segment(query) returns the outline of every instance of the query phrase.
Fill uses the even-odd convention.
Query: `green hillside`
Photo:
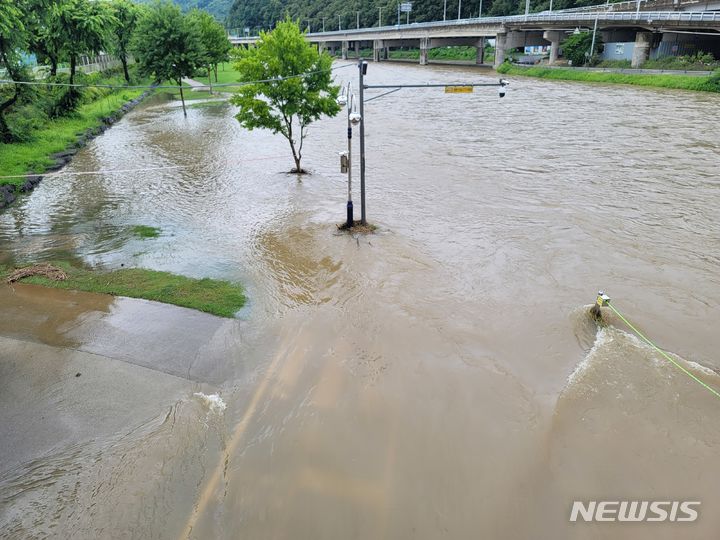
[[[194,8],[202,9],[210,13],[219,21],[224,24],[227,16],[233,3],[233,0],[173,0],[174,3],[180,6],[183,11],[188,11]],[[150,3],[154,0],[135,0],[139,3]]]

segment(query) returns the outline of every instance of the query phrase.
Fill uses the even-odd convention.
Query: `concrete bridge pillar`
[[[420,38],[420,52],[419,61],[420,65],[427,65],[428,63],[429,38]]]
[[[545,31],[542,38],[550,42],[549,65],[553,65],[558,61],[560,42],[565,33],[558,31]]]
[[[373,40],[373,61],[378,62],[382,60],[384,45],[383,40]]]
[[[636,68],[641,67],[648,59],[653,38],[653,34],[649,32],[637,32],[636,37],[631,63],[631,67]]]
[[[386,46],[385,45],[383,56],[384,56],[384,60],[388,60],[389,59],[390,47]]]
[[[498,33],[496,36],[495,50],[495,54],[494,67],[497,68],[503,63],[505,59],[505,55],[507,40],[507,33]]]
[[[360,58],[360,41],[355,41],[354,44],[354,46],[356,58]]]
[[[341,57],[344,61],[348,59],[348,45],[349,45],[347,41],[342,41],[341,48]]]
[[[484,63],[485,38],[483,36],[477,40],[476,47],[476,64],[481,65]]]

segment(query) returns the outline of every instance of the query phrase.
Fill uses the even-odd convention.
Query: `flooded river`
[[[135,266],[242,281],[251,300],[236,320],[218,324],[174,307],[147,317],[172,321],[172,359],[194,346],[197,367],[212,356],[212,369],[182,372],[156,366],[142,351],[165,346],[137,328],[126,343],[102,338],[155,308],[100,297],[46,298],[46,292],[25,285],[0,293],[15,315],[4,317],[0,335],[33,340],[115,358],[118,364],[87,387],[87,396],[113,394],[109,412],[66,441],[24,444],[23,424],[33,425],[33,405],[5,413],[3,431],[23,448],[0,459],[0,535],[11,538],[291,538],[295,539],[438,538],[712,538],[720,528],[720,493],[717,488],[720,401],[635,337],[614,317],[600,330],[586,312],[600,287],[608,291],[618,309],[708,384],[720,389],[717,324],[720,301],[720,203],[718,95],[516,79],[502,101],[493,88],[455,96],[428,89],[404,90],[366,104],[368,219],[379,227],[376,235],[340,235],[334,225],[344,220],[346,186],[337,155],[345,146],[345,116],[320,121],[311,127],[303,165],[313,172],[301,180],[283,173],[293,165],[285,140],[264,131],[246,132],[233,118],[231,105],[192,106],[186,120],[178,103],[154,97],[78,154],[67,171],[154,170],[50,178],[0,216],[0,264],[69,258],[103,267]],[[696,523],[569,523],[574,500],[701,501]],[[368,84],[488,81],[492,73],[456,67],[385,64],[368,66]],[[59,388],[33,395],[32,384],[24,402],[43,400],[64,411],[85,397]],[[14,323],[30,306],[48,305],[55,318]],[[134,239],[129,227],[140,224],[161,228],[158,239]],[[140,363],[149,375],[112,376]],[[355,80],[355,68],[337,70],[337,81]],[[132,362],[117,353],[134,342]],[[225,411],[203,396],[220,395]]]

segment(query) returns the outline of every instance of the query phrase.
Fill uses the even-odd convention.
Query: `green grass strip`
[[[688,90],[693,91],[713,92],[720,93],[720,69],[707,77],[669,74],[630,74],[605,72],[581,71],[570,68],[526,67],[517,66],[506,63],[497,68],[497,72],[508,75],[524,76],[555,80],[565,80],[598,83],[609,83]]]
[[[236,312],[245,305],[246,299],[243,288],[240,284],[207,278],[195,279],[166,272],[137,268],[126,268],[105,272],[78,268],[66,262],[52,262],[53,265],[63,269],[68,275],[68,279],[63,281],[54,281],[38,276],[23,278],[21,282],[60,289],[73,290],[145,299],[194,309],[222,317],[233,318]],[[13,269],[0,266],[0,277],[4,281]]]

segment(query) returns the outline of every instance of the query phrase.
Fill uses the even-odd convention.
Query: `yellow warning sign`
[[[445,89],[445,93],[472,93],[473,91],[473,87],[471,86],[446,86]]]

